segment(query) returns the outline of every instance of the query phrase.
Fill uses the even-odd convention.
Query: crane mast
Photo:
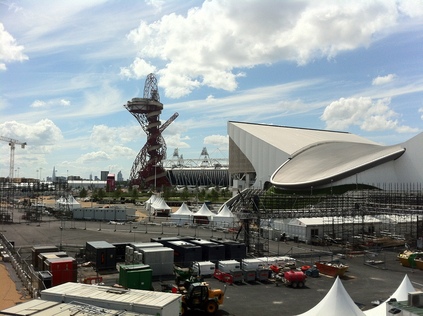
[[[21,142],[17,140],[10,138],[2,136],[0,136],[0,140],[4,141],[9,143],[10,149],[10,164],[9,175],[9,179],[12,183],[14,176],[14,162],[15,146],[17,145],[21,145],[21,148],[26,148],[24,147],[28,144],[25,142]]]

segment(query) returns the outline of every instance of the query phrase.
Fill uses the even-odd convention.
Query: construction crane
[[[9,180],[12,181],[14,177],[14,161],[15,145],[21,145],[21,148],[26,148],[24,147],[28,144],[25,142],[21,142],[17,140],[10,138],[2,136],[0,136],[0,140],[4,141],[9,143],[10,149],[10,163],[9,176]]]

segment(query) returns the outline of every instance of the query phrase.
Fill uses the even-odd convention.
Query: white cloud
[[[19,140],[22,142],[27,142],[29,146],[42,146],[46,148],[49,146],[53,146],[59,143],[63,138],[61,130],[50,119],[44,119],[39,121],[32,125],[19,123],[15,121],[11,121],[0,124],[0,135],[6,136],[12,138]]]
[[[70,106],[71,102],[69,100],[61,99],[56,99],[47,101],[38,100],[34,101],[30,106],[33,108],[44,108],[56,106]]]
[[[227,135],[211,135],[204,138],[204,144],[207,145],[212,145],[217,147],[218,148],[227,148],[229,145],[229,136]]]
[[[166,96],[176,98],[190,94],[194,89],[204,86],[232,91],[238,87],[237,77],[245,75],[238,72],[239,68],[252,67],[263,64],[270,64],[285,60],[304,65],[317,58],[333,58],[342,52],[369,46],[375,38],[382,37],[393,31],[399,20],[413,17],[417,19],[423,15],[419,10],[410,10],[411,5],[399,4],[395,1],[360,1],[356,2],[322,1],[234,1],[212,0],[203,2],[201,7],[193,8],[184,16],[173,13],[164,16],[159,20],[149,24],[143,20],[139,26],[128,34],[128,38],[138,49],[138,57],[122,74],[130,77],[135,72],[130,70],[138,60],[143,60],[144,65],[155,66],[160,77],[160,86],[165,89]],[[414,6],[420,6],[414,1]]]
[[[102,151],[98,151],[96,152],[91,152],[83,155],[78,158],[76,162],[79,164],[91,163],[96,162],[107,161],[111,160],[110,156],[106,153]]]
[[[142,142],[140,139],[140,135],[146,138],[145,134],[140,126],[111,127],[104,125],[94,125],[91,132],[90,138],[90,142],[92,146],[96,148],[100,148],[106,151],[110,151],[115,144],[119,144],[126,143],[133,141],[138,141]],[[123,147],[119,147],[120,151]]]
[[[137,57],[132,64],[128,67],[121,67],[120,71],[120,75],[124,77],[136,79],[145,78],[148,74],[157,72],[156,71],[156,67],[147,62],[143,59]]]
[[[394,130],[400,133],[419,131],[416,129],[402,125],[398,119],[399,115],[389,107],[391,100],[388,98],[374,100],[368,97],[360,97],[358,98],[342,98],[333,102],[325,108],[324,112],[321,117],[322,120],[326,122],[326,126],[328,129],[345,130],[353,126],[358,126],[365,131],[377,131]]]
[[[4,25],[0,22],[0,70],[7,70],[6,62],[10,62],[19,61],[21,62],[29,58],[23,52],[24,48],[22,45],[18,45],[16,41],[10,33],[5,30]]]
[[[423,108],[419,108],[418,112],[421,113],[423,113],[423,109]],[[423,120],[423,114],[422,114],[420,118]]]
[[[379,76],[373,79],[372,84],[373,85],[381,85],[389,83],[393,81],[396,77],[396,75],[394,74],[389,74],[385,76]]]

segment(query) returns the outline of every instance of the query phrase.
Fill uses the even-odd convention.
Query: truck
[[[224,300],[225,291],[218,289],[212,289],[207,282],[196,282],[190,284],[188,288],[182,297],[181,312],[182,316],[186,314],[187,310],[200,310],[207,313],[207,314],[211,315],[216,313],[220,305],[222,305]]]
[[[285,271],[280,278],[280,281],[287,286],[289,286],[293,288],[303,288],[305,284],[307,276],[301,271],[293,270],[289,270],[291,271]]]

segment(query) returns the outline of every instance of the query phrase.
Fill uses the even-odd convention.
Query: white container
[[[238,270],[241,268],[241,264],[239,261],[233,260],[223,260],[218,262],[218,270],[219,270],[223,272],[230,273],[232,269],[233,270]]]
[[[203,276],[209,276],[214,274],[215,269],[215,265],[213,262],[209,261],[203,261],[199,262],[193,262],[192,267],[193,272],[198,275]]]
[[[241,265],[241,269],[245,271],[247,271],[261,269],[267,266],[267,263],[260,259],[255,258],[253,259],[243,259]]]

